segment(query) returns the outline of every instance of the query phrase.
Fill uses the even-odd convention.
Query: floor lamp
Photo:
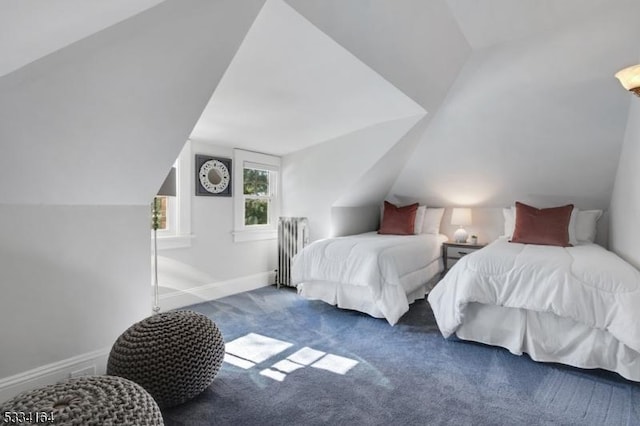
[[[154,256],[154,281],[153,312],[156,313],[160,312],[159,299],[158,268],[157,245],[157,230],[159,227],[162,213],[160,212],[158,196],[176,196],[176,168],[172,167],[152,203],[152,224],[154,248],[153,250]]]

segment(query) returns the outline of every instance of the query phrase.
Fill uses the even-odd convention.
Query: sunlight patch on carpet
[[[274,368],[285,373],[290,373],[298,369],[303,368],[306,366],[287,360],[289,359],[285,359],[278,362],[271,367]]]
[[[259,373],[262,375],[270,378],[280,382],[284,381],[286,374],[283,373],[272,369],[267,369],[263,370]]]
[[[243,369],[249,369],[256,365],[253,362],[240,358],[228,353],[226,353],[224,357],[224,362],[226,362],[233,365]]]
[[[310,366],[314,368],[331,372],[337,374],[344,375],[357,365],[358,361],[337,355],[331,354],[305,346],[283,359],[277,361],[270,367],[262,370],[259,374],[280,382],[284,381],[287,375],[297,370]],[[249,370],[258,364],[280,354],[293,346],[295,344],[254,333],[249,333],[246,335],[238,338],[226,344],[225,362],[245,370]]]
[[[332,354],[328,354],[310,366],[312,367],[329,371],[337,374],[344,375],[350,370],[358,364],[358,361],[348,358]]]
[[[304,347],[288,357],[287,359],[298,364],[304,365],[306,366],[311,364],[319,359],[327,353],[307,347]]]
[[[290,348],[294,344],[254,333],[250,333],[226,344],[226,353],[234,356],[257,364],[266,360]]]

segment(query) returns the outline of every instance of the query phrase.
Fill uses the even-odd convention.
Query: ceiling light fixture
[[[621,70],[614,75],[620,82],[623,87],[636,95],[640,97],[640,64],[638,64]]]

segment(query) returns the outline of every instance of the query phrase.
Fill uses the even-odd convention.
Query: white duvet
[[[402,314],[408,310],[407,294],[425,284],[428,279],[420,276],[427,266],[439,258],[442,243],[447,237],[441,235],[423,234],[406,236],[390,235],[380,235],[375,232],[316,241],[305,248],[295,256],[292,266],[292,283],[297,286],[309,282],[344,283],[354,286],[368,288],[377,307],[391,324],[395,324]]]
[[[456,332],[464,322],[467,308],[484,305],[492,305],[553,314],[559,317],[568,318],[589,328],[606,331],[624,345],[636,352],[640,352],[640,272],[614,254],[594,244],[566,248],[547,246],[510,243],[504,239],[500,239],[485,248],[462,258],[436,286],[429,294],[428,299],[442,334],[447,337]]]

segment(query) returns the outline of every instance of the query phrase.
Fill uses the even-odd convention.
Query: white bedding
[[[441,253],[441,244],[448,239],[444,235],[422,234],[405,236],[391,235],[380,235],[374,232],[357,235],[319,240],[306,247],[294,257],[292,268],[292,283],[298,287],[298,292],[305,297],[317,299],[343,307],[353,308],[351,303],[347,306],[340,306],[339,295],[347,289],[353,289],[361,300],[357,309],[375,316],[382,316],[393,326],[409,308],[409,303],[418,298],[424,298],[424,285],[440,270],[438,266]]]
[[[533,359],[561,362],[580,367],[599,367],[615,371],[632,380],[640,380],[640,273],[613,253],[593,244],[565,248],[548,246],[516,244],[500,239],[485,248],[462,258],[436,286],[430,293],[428,299],[442,333],[446,338],[455,332],[462,338],[503,346],[515,353],[529,352]]]

